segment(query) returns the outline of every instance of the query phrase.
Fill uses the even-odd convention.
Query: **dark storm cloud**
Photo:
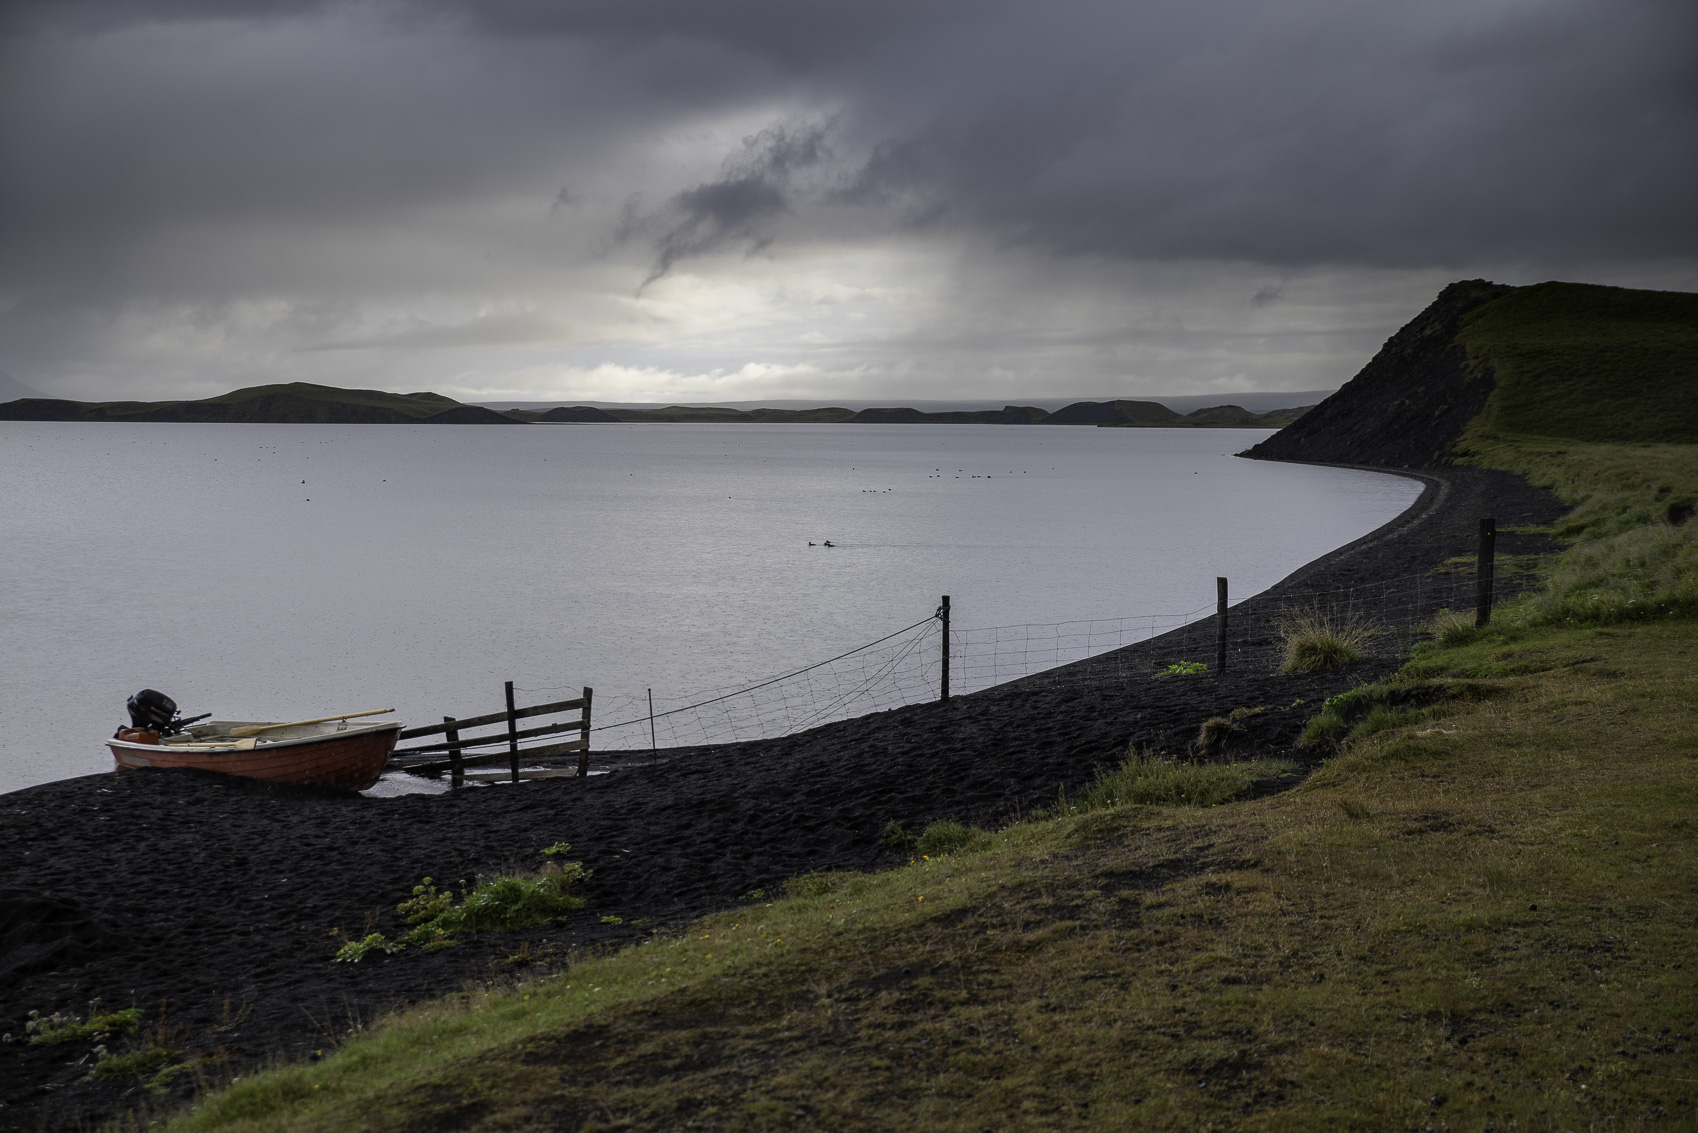
[[[638,201],[632,201],[618,235],[621,240],[648,237],[656,250],[655,266],[643,286],[665,275],[679,259],[701,255],[741,243],[756,251],[774,239],[774,223],[791,211],[790,196],[794,175],[819,165],[830,154],[825,139],[830,126],[777,126],[744,139],[742,151],[727,159],[721,177],[674,195],[657,213],[643,214]]]
[[[421,293],[501,311],[534,307],[522,283],[606,256],[632,288],[685,262],[811,241],[870,246],[932,232],[1009,254],[974,280],[981,309],[1023,285],[1016,257],[1242,265],[1244,309],[1286,310],[1277,281],[1316,269],[1588,274],[1589,266],[1698,259],[1698,4],[1686,0],[817,0],[14,0],[0,7],[0,354],[9,361],[71,353],[96,324],[149,303],[188,305],[195,333],[240,299],[330,310],[338,303],[405,308]],[[337,336],[366,341],[381,332],[362,325]]]
[[[287,67],[275,85],[213,97],[222,74],[151,107],[152,127],[124,120],[127,136],[37,138],[37,163],[72,169],[86,185],[145,139],[187,156],[182,183],[132,176],[93,213],[141,224],[174,195],[196,208],[338,209],[471,190],[604,130],[644,130],[705,109],[792,98],[830,104],[840,116],[841,182],[828,199],[887,209],[902,223],[955,221],[1067,253],[1405,265],[1497,255],[1653,256],[1694,249],[1695,220],[1686,202],[1698,182],[1698,7],[1685,0],[1508,0],[1502,3],[1362,4],[1358,0],[996,3],[991,0],[725,0],[629,0],[230,4],[179,0],[59,0],[10,6],[11,95],[23,100],[52,78],[31,69],[31,48],[59,36],[198,22],[206,45],[239,40],[243,24],[347,17],[350,33],[428,29],[461,46],[436,83],[403,73],[422,60],[376,54],[365,65],[393,70],[324,76],[344,114],[329,109],[306,41],[294,77],[307,110],[290,114]],[[796,205],[779,167],[713,178],[671,199],[675,223],[657,225],[655,264],[769,238],[763,218]],[[358,133],[337,117],[366,121],[382,116],[386,134]],[[30,140],[28,113],[15,115],[11,141]],[[385,97],[392,89],[416,101],[410,112]],[[107,93],[119,99],[126,76],[120,66]],[[220,154],[202,163],[194,150],[215,142]]]
[[[1275,265],[1343,263],[1407,267],[1509,258],[1525,262],[1656,258],[1698,251],[1698,220],[1686,202],[1698,187],[1698,6],[1681,0],[1551,0],[1547,2],[1391,4],[1201,0],[1183,5],[1065,0],[1045,4],[690,2],[480,3],[466,11],[468,25],[488,33],[710,44],[774,65],[774,83],[802,81],[841,107],[843,153],[863,152],[827,200],[884,208],[907,225],[961,224],[1066,254],[1243,260]],[[674,200],[691,221],[669,230],[655,244],[658,270],[742,236],[753,246],[772,237],[744,220],[799,204],[769,180],[720,178]]]

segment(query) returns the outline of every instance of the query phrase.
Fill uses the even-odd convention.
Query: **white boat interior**
[[[161,738],[161,745],[236,742],[231,733],[234,728],[266,728],[252,736],[258,746],[268,746],[281,743],[318,740],[356,734],[400,729],[404,726],[398,721],[374,722],[359,720],[337,720],[272,727],[273,722],[240,720],[208,720],[191,726],[179,735]]]

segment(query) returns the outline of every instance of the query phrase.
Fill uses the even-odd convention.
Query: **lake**
[[[650,689],[661,712],[830,658],[919,622],[907,635],[767,691],[765,706],[716,732],[709,709],[665,716],[661,745],[770,733],[930,695],[937,668],[934,609],[949,594],[955,630],[1038,643],[1004,666],[958,665],[954,687],[973,687],[1116,643],[1212,607],[1216,575],[1231,577],[1235,602],[1394,517],[1420,493],[1417,482],[1391,475],[1235,459],[1266,431],[938,425],[682,425],[372,426],[0,423],[1,696],[8,723],[0,743],[0,791],[112,768],[102,741],[125,719],[124,699],[143,686],[164,690],[189,714],[284,720],[391,706],[411,724],[499,710],[504,680],[516,682],[522,703],[561,698],[593,685],[598,725],[644,716]],[[647,723],[597,735],[596,747],[649,745]],[[1119,629],[1084,636],[1056,626],[1087,619]]]

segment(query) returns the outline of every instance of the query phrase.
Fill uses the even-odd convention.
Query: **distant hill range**
[[[857,411],[839,407],[793,410],[671,406],[658,409],[559,407],[545,411],[507,410],[516,419],[552,422],[606,422],[801,423],[1087,425],[1115,427],[1280,428],[1302,416],[1309,406],[1255,413],[1233,405],[1210,407],[1184,415],[1156,402],[1118,400],[1109,402],[1079,402],[1052,413],[1038,407],[1008,405],[999,410],[927,412],[905,407],[868,408]]]
[[[1408,467],[1443,465],[1453,460],[1469,435],[1532,436],[1575,441],[1698,443],[1698,294],[1637,290],[1556,281],[1518,288],[1473,279],[1448,285],[1426,309],[1389,339],[1357,376],[1289,427],[1249,449],[1247,455],[1269,459]]]
[[[1154,401],[1079,402],[1052,413],[1030,406],[1007,406],[1000,410],[929,412],[908,408],[737,409],[720,407],[669,407],[658,409],[604,409],[586,406],[563,406],[543,411],[519,410],[498,411],[427,392],[402,394],[293,383],[245,388],[212,398],[191,401],[90,403],[32,396],[0,404],[0,420],[117,422],[122,421],[293,423],[435,423],[474,424],[636,422],[756,423],[1001,424],[1067,424],[1124,427],[1280,428],[1304,414],[1307,406],[1256,414],[1232,404],[1181,414]]]
[[[513,424],[515,419],[483,407],[463,404],[433,392],[402,394],[368,390],[351,390],[304,383],[290,383],[245,388],[211,398],[193,401],[88,403],[48,398],[27,398],[0,404],[0,420],[62,421],[235,422],[258,423],[394,423]]]

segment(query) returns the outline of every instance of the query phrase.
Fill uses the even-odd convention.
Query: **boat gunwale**
[[[140,743],[112,737],[103,742],[114,751],[119,748],[143,753],[164,751],[207,756],[230,754],[251,755],[256,752],[278,752],[291,747],[332,743],[356,737],[368,736],[387,730],[402,731],[405,726],[403,722],[391,721],[367,725],[351,725],[345,729],[307,736],[278,740],[265,740],[257,737],[254,748],[237,747],[238,739],[230,739],[227,745],[217,740],[199,740],[194,748],[183,744],[155,743]],[[230,722],[232,726],[251,726],[240,722]]]

